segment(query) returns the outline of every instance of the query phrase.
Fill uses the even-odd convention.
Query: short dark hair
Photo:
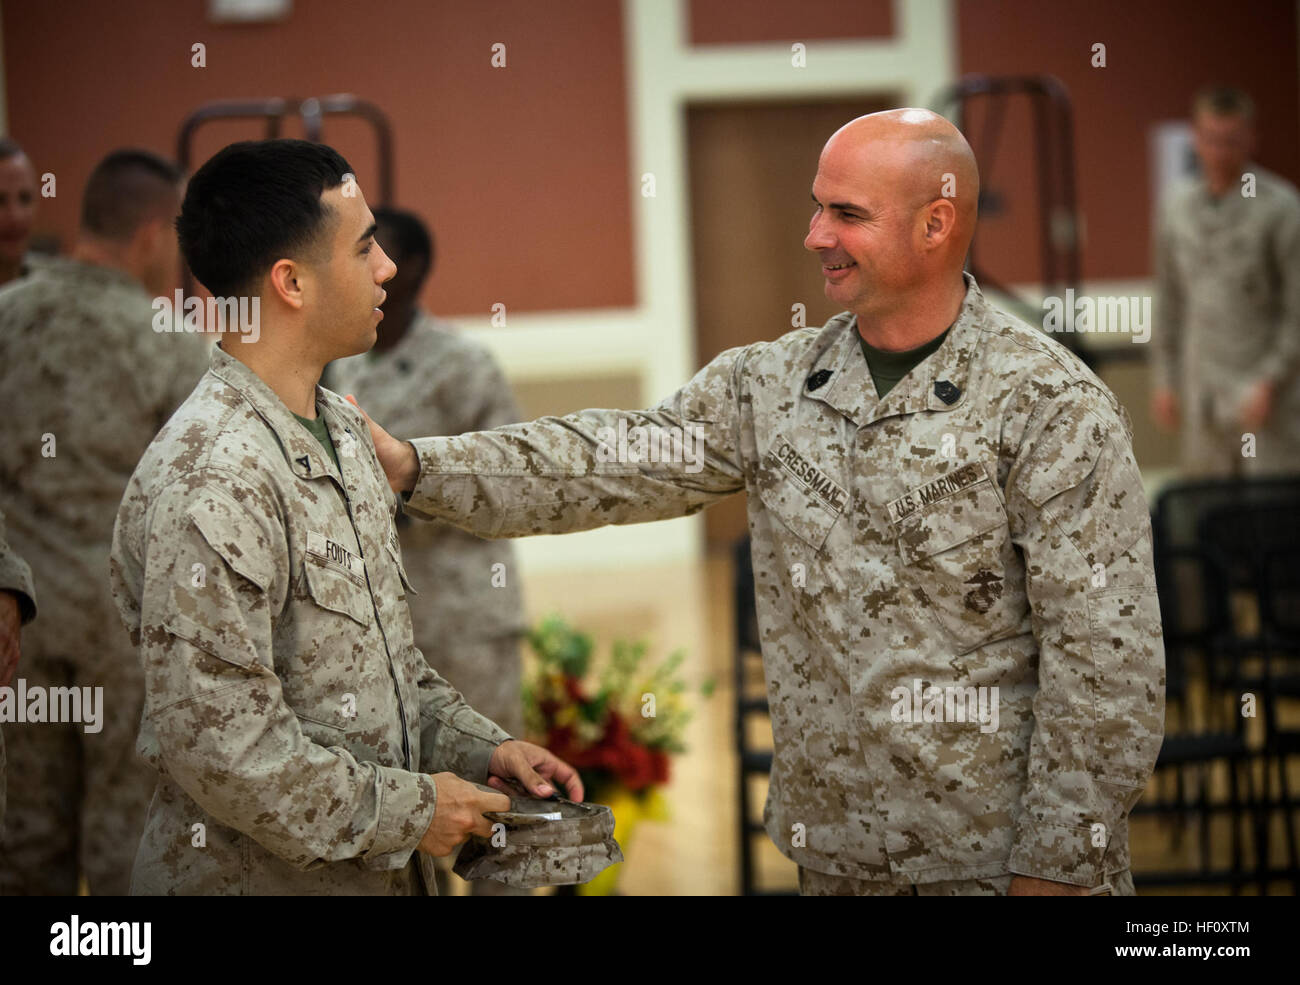
[[[332,147],[295,138],[239,142],[226,147],[201,166],[190,180],[176,226],[182,253],[194,276],[216,296],[253,294],[252,288],[271,264],[284,257],[303,257],[318,262],[322,251],[321,232],[332,225],[333,211],[321,202],[323,192],[341,185],[352,168]]]
[[[92,171],[84,191],[81,214],[82,231],[113,241],[128,240],[140,225],[161,215],[170,220],[175,212],[182,172],[176,165],[151,152],[137,149],[123,149],[109,153]]]
[[[1248,122],[1253,122],[1255,115],[1254,101],[1242,90],[1229,86],[1216,84],[1202,88],[1193,99],[1193,113],[1203,110],[1217,116],[1240,116]]]
[[[4,137],[0,139],[0,160],[7,160],[12,157],[19,156],[26,156],[22,147],[14,140],[8,137]]]
[[[425,260],[423,275],[432,270],[435,257],[435,246],[432,233],[416,213],[401,209],[388,207],[378,207],[371,210],[377,225],[381,230],[390,231],[393,238],[392,247],[400,253],[400,258],[407,261]],[[389,244],[381,241],[380,245],[388,252]]]

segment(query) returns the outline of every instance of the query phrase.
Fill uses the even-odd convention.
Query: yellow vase
[[[658,787],[651,787],[640,793],[634,793],[621,786],[612,786],[602,790],[591,798],[593,802],[602,803],[610,807],[615,819],[614,837],[626,857],[633,831],[642,820],[666,820],[669,815],[666,799]],[[582,896],[609,896],[616,892],[623,864],[619,863],[607,868],[589,882],[576,886],[576,894]]]

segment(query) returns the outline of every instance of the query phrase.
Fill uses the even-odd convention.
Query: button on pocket
[[[984,643],[1017,632],[1027,611],[1023,567],[1011,541],[1006,514],[992,481],[988,475],[956,493],[944,497],[894,523],[898,551],[915,597],[948,633],[962,654]]]

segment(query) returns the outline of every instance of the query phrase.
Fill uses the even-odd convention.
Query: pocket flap
[[[938,501],[925,510],[918,511],[895,523],[898,534],[898,545],[901,556],[909,564],[949,549],[997,528],[1007,526],[1008,522],[1005,511],[991,479],[986,476],[980,481]]]
[[[363,626],[369,625],[373,607],[368,591],[341,570],[337,570],[309,553],[304,562],[307,589],[314,601],[323,608],[348,616]]]

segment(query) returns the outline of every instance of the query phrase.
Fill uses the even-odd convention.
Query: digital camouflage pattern
[[[485,816],[501,825],[490,838],[473,837],[462,847],[453,870],[465,880],[488,879],[521,889],[588,882],[610,865],[623,861],[622,852],[614,838],[615,819],[609,806],[573,802],[562,798],[544,799],[517,796],[512,798],[510,812],[488,812]],[[557,815],[561,817],[537,822],[542,815]]]
[[[410,604],[416,644],[474,708],[513,734],[522,733],[520,637],[526,629],[515,551],[509,542],[485,540],[444,523],[414,523],[400,513],[397,525],[407,572],[420,595]],[[330,364],[325,384],[339,394],[354,394],[367,413],[398,434],[449,435],[487,429],[522,419],[509,387],[493,357],[481,344],[456,332],[452,326],[420,310],[402,339],[389,351],[372,351]]]
[[[4,515],[0,511],[0,591],[11,591],[18,600],[23,625],[32,621],[36,613],[36,598],[30,568],[25,561],[9,548],[6,534]],[[3,730],[0,727],[0,839],[3,835],[7,801],[6,768],[6,757]]]
[[[36,595],[30,568],[26,561],[9,547],[4,514],[0,510],[0,590],[14,593],[18,601],[23,625],[31,622],[36,612]]]
[[[1219,200],[1211,195],[1202,177],[1178,183],[1163,203],[1156,230],[1156,296],[1152,340],[1152,365],[1156,384],[1175,390],[1181,400],[1185,468],[1199,475],[1230,475],[1238,464],[1246,474],[1300,473],[1300,198],[1294,186],[1270,172],[1252,165],[1246,171],[1255,175],[1255,195],[1250,197],[1233,187]],[[1267,379],[1278,385],[1270,422],[1256,433],[1255,456],[1244,457],[1240,411],[1250,386]]]
[[[1127,817],[1151,773],[1162,739],[1164,712],[1163,646],[1152,563],[1149,519],[1126,416],[1104,385],[1062,346],[989,305],[970,276],[961,315],[943,344],[882,399],[876,398],[851,315],[722,353],[673,396],[648,411],[591,410],[471,435],[414,440],[422,470],[407,509],[492,537],[562,532],[690,514],[742,488],[747,491],[757,603],[776,752],[764,819],[771,838],[795,863],[818,872],[905,884],[978,879],[1014,873],[1091,887],[1129,868]],[[698,473],[671,462],[603,462],[602,443],[622,419],[628,426],[705,427],[705,462]],[[999,727],[985,732],[978,722],[896,721],[897,689],[924,687],[999,687]]]
[[[0,508],[8,515],[11,546],[29,562],[42,605],[42,617],[24,634],[22,675],[31,687],[104,687],[104,729],[88,735],[78,723],[9,725],[10,807],[0,857],[0,893],[77,894],[79,864],[93,894],[125,894],[153,783],[151,770],[133,752],[144,691],[138,662],[114,610],[108,586],[108,560],[115,514],[133,469],[147,445],[206,370],[207,346],[202,336],[153,332],[153,305],[146,290],[122,271],[68,260],[48,259],[0,292],[0,393],[12,396],[0,418]]]
[[[415,851],[437,807],[434,771],[485,780],[491,752],[510,736],[471,709],[414,647],[392,495],[380,470],[363,417],[338,395],[318,387],[317,402],[340,458],[341,476],[320,444],[255,374],[217,347],[208,374],[144,455],[123,500],[113,541],[112,574],[114,597],[140,651],[147,686],[139,750],[159,771],[157,788],[133,874],[133,894],[403,894],[434,891],[431,859]],[[193,825],[204,824],[206,844],[196,848]]]

